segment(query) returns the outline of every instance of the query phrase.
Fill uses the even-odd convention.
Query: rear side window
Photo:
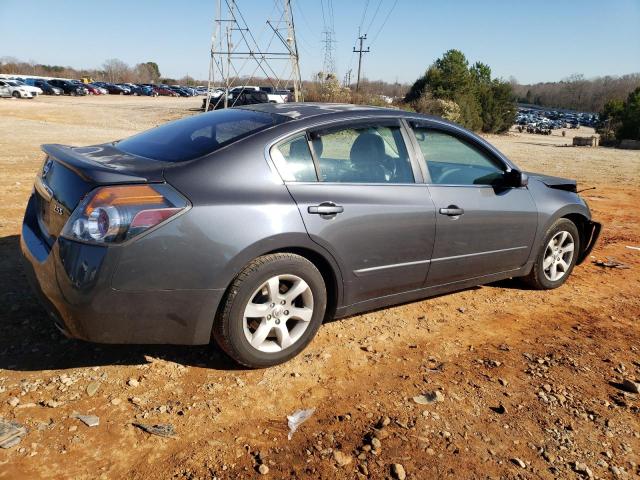
[[[321,181],[326,182],[351,183],[415,183],[408,153],[398,126],[364,126],[355,128],[351,127],[325,132],[313,132],[312,137],[312,143],[319,165]]]
[[[282,142],[274,147],[271,152],[272,158],[282,178],[286,181],[313,182],[317,181],[316,174],[312,158],[307,141],[306,136],[303,134]]]
[[[289,120],[289,117],[240,109],[224,109],[197,115],[169,123],[128,138],[117,143],[116,147],[124,152],[151,159],[169,162],[181,162],[191,160],[206,155],[242,138],[278,124]]]

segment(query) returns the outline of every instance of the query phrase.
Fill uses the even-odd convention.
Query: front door
[[[413,129],[429,175],[429,191],[436,208],[436,239],[426,286],[430,287],[462,281],[491,274],[510,271],[522,267],[529,258],[537,227],[537,208],[527,187],[505,187],[504,179],[507,166],[480,145],[446,131],[414,125]]]
[[[424,285],[434,242],[435,226],[435,209],[424,184],[416,183],[416,166],[410,160],[400,124],[396,120],[382,123],[342,126],[310,132],[279,144],[272,151],[272,157],[299,209],[310,237],[332,254],[341,267],[344,283],[344,305],[349,305],[370,299],[420,288]],[[314,149],[312,158],[309,145]]]

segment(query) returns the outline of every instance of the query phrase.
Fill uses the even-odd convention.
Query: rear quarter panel
[[[264,157],[263,144],[247,139],[204,158],[165,170],[165,179],[188,198],[193,206],[189,211],[158,229],[128,245],[123,250],[119,265],[112,282],[114,288],[125,290],[173,289],[226,289],[245,264],[262,254],[294,246],[318,250],[308,236],[298,210],[283,183],[271,170]]]

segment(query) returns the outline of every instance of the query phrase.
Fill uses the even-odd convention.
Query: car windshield
[[[208,154],[249,135],[290,120],[288,117],[242,109],[224,109],[197,115],[169,123],[123,140],[116,144],[118,149],[131,154],[161,161],[172,162],[181,162],[191,160]]]
[[[9,81],[6,83],[12,86],[20,86],[14,81]]]

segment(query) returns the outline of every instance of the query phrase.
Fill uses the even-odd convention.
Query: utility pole
[[[370,47],[363,51],[363,41],[367,39],[367,35],[365,34],[358,37],[360,45],[358,51],[354,46],[353,51],[355,53],[359,53],[358,68],[356,91],[360,90],[359,89],[361,75],[361,71],[362,55],[370,52]]]
[[[344,78],[343,85],[343,86],[348,87],[350,86],[351,80],[351,75],[352,71],[350,68],[346,73]]]

